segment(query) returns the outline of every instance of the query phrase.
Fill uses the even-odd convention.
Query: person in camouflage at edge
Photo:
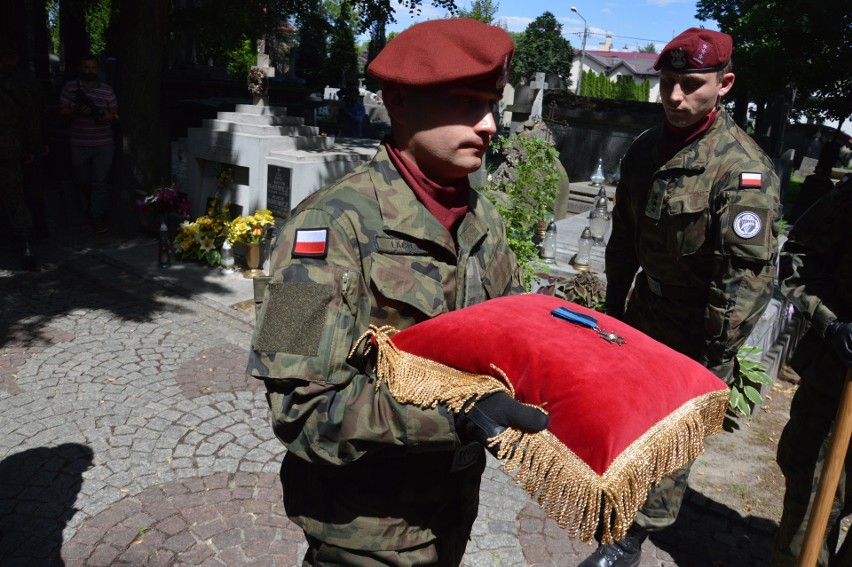
[[[377,391],[369,358],[350,351],[370,324],[405,328],[448,311],[523,290],[517,262],[506,241],[505,228],[493,204],[470,188],[467,175],[478,169],[496,128],[491,110],[502,94],[513,49],[511,37],[499,28],[468,19],[431,20],[409,28],[390,42],[370,65],[367,72],[383,83],[383,99],[392,120],[391,133],[370,162],[303,201],[276,240],[269,283],[264,291],[247,372],[265,381],[275,434],[286,446],[281,473],[286,513],[304,531],[309,545],[303,565],[459,565],[478,509],[480,478],[486,462],[482,442],[508,424],[536,432],[547,426],[547,416],[500,393],[476,401],[469,414],[454,417],[446,408],[425,409],[396,402],[383,384]]]
[[[780,256],[781,291],[790,299],[810,324],[810,328],[796,348],[789,365],[800,375],[800,382],[790,409],[790,418],[779,440],[777,461],[785,477],[786,485],[783,512],[775,539],[773,554],[774,565],[796,566],[810,516],[810,510],[828,448],[829,436],[838,408],[846,373],[852,366],[852,183],[847,175],[830,193],[819,200],[796,222]],[[848,475],[852,459],[847,451],[842,477],[833,503],[818,563],[820,567],[852,565],[852,539],[847,535],[836,553],[842,518],[852,513],[852,478]]]
[[[606,249],[606,311],[652,337],[699,362],[731,385],[737,369],[736,354],[771,299],[777,252],[777,215],[780,210],[779,183],[770,160],[720,105],[721,98],[731,89],[734,79],[731,66],[732,38],[726,34],[692,27],[674,38],[663,50],[653,66],[660,71],[660,90],[666,122],[639,135],[622,160],[620,181],[616,189],[612,233]],[[601,546],[580,565],[584,567],[638,566],[642,544],[648,533],[673,524],[680,508],[691,466],[687,465],[652,488],[623,541]]]

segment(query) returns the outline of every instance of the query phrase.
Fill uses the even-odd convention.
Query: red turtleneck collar
[[[435,218],[453,235],[458,224],[469,210],[469,203],[470,185],[467,176],[459,179],[449,186],[442,186],[429,179],[416,165],[402,155],[398,148],[394,146],[390,140],[385,140],[384,144],[391,160],[405,181],[413,191],[418,199]]]
[[[664,164],[670,160],[675,154],[690,143],[709,128],[713,123],[718,114],[718,107],[716,107],[703,118],[691,126],[685,127],[678,127],[671,124],[666,120],[664,124],[660,145],[660,165]]]

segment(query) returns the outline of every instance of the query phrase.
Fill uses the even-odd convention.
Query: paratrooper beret
[[[366,73],[380,81],[404,86],[423,87],[458,84],[502,92],[507,80],[514,44],[508,33],[499,27],[488,25],[476,20],[463,18],[424,21],[407,29],[390,41],[370,64]]]
[[[731,59],[733,40],[728,34],[711,30],[699,28],[689,28],[670,41],[664,48],[658,57],[654,65],[655,71],[664,68],[678,72],[706,72],[723,69]]]

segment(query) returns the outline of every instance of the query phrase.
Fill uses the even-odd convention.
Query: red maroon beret
[[[679,72],[700,72],[720,70],[730,61],[732,52],[732,38],[727,34],[720,32],[699,28],[689,28],[669,42],[658,57],[654,65],[655,71],[664,68]]]
[[[472,19],[454,18],[422,22],[407,29],[391,40],[371,63],[366,71],[369,75],[383,82],[407,86],[425,87],[438,85],[461,84],[502,92],[507,80],[509,66],[514,48],[513,40],[505,30]]]

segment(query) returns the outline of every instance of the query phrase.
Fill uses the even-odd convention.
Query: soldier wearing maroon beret
[[[440,314],[500,296],[523,291],[518,264],[507,243],[505,227],[494,205],[470,187],[467,175],[479,169],[496,127],[492,108],[501,97],[513,51],[513,41],[504,30],[465,18],[423,22],[406,30],[391,41],[369,66],[368,73],[382,82],[383,100],[391,120],[391,132],[371,161],[300,203],[278,238],[252,344],[248,373],[266,382],[274,432],[287,448],[281,472],[286,513],[304,532],[309,543],[303,565],[426,565],[449,566],[460,565],[478,508],[480,478],[485,464],[483,441],[509,425],[535,432],[547,426],[547,416],[500,393],[481,398],[465,413],[456,417],[444,407],[424,408],[397,402],[384,386],[377,389],[373,363],[359,339],[371,325],[391,325],[400,330]]]
[[[616,189],[612,233],[606,248],[606,311],[670,347],[701,363],[731,385],[738,373],[737,353],[771,300],[778,248],[779,182],[770,159],[721,107],[721,98],[731,90],[735,78],[731,64],[733,40],[728,34],[692,27],[668,42],[653,65],[660,73],[660,96],[665,116],[664,123],[639,135],[622,159],[620,181]],[[665,528],[675,523],[687,484],[689,464],[653,487],[624,539],[598,548],[580,567],[636,567],[640,564],[641,546],[649,532]]]

